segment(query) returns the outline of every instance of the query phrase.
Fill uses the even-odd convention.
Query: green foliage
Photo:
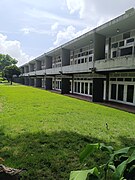
[[[16,76],[20,75],[20,70],[16,65],[12,65],[10,66],[6,66],[4,69],[3,74],[4,72],[4,77],[6,77],[10,82],[11,80],[11,84],[12,84],[13,76],[15,76],[16,74]]]
[[[2,54],[0,54],[0,71],[4,71],[2,70],[7,66],[13,65],[17,64],[18,61],[7,54],[6,55]]]
[[[0,156],[5,160],[3,165],[10,167],[20,169],[26,169],[22,179],[28,179],[63,180],[69,179],[69,175],[72,170],[90,169],[101,164],[105,164],[108,159],[108,157],[105,152],[96,150],[96,152],[89,159],[85,159],[85,166],[79,161],[79,157],[78,155],[87,144],[94,144],[97,142],[104,142],[105,144],[109,144],[118,149],[121,147],[131,146],[134,142],[135,132],[135,114],[125,112],[97,104],[87,102],[64,96],[36,88],[14,84],[11,86],[8,84],[0,83]],[[109,130],[106,129],[106,121],[109,126]]]
[[[97,150],[104,151],[108,152],[110,155],[110,159],[105,163],[107,164],[100,165],[98,168],[94,167],[93,169],[77,171],[72,171],[70,175],[70,180],[87,180],[87,178],[91,179],[90,175],[96,176],[97,180],[98,178],[106,180],[108,179],[117,180],[121,180],[126,178],[128,180],[134,180],[135,174],[135,146],[131,147],[122,148],[122,149],[115,151],[114,151],[113,147],[109,146],[105,146],[105,144],[103,143],[97,143],[95,144],[88,144],[85,149],[84,149],[80,155],[80,161],[83,161],[86,157],[87,159],[89,154],[90,156],[95,150],[97,154]],[[110,179],[108,175],[109,170],[111,170],[110,177]],[[92,170],[95,168],[96,168],[96,173]],[[89,173],[90,172],[92,173]]]
[[[68,180],[85,180],[89,177],[90,178],[92,178],[92,180],[95,180],[93,179],[98,180],[99,178],[99,172],[97,168],[95,167],[89,170],[75,171],[71,171],[70,175],[70,179]]]

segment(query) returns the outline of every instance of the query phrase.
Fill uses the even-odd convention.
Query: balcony
[[[46,73],[47,75],[51,75],[60,74],[60,71],[62,71],[62,67],[58,67],[56,68],[46,69]]]
[[[46,71],[45,69],[43,70],[38,70],[36,71],[36,75],[42,76],[40,75],[45,75]]]
[[[107,71],[122,70],[130,70],[135,69],[135,59],[133,55],[125,55],[127,56],[123,56],[115,58],[101,60],[95,61],[95,65],[94,65],[96,69],[96,71]]]

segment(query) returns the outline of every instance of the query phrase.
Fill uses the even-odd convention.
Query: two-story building
[[[40,56],[25,64],[20,67],[21,71],[20,79],[23,84],[38,87],[42,87],[48,90],[57,90],[64,94],[68,93],[79,94],[84,96],[91,97],[93,102],[101,102],[104,100],[117,102],[131,105],[135,105],[135,9],[131,8],[124,13],[120,16],[68,42],[64,44],[59,47],[47,52]]]

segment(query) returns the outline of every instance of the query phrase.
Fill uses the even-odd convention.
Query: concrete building
[[[66,43],[59,47],[40,56],[26,64],[25,64],[20,67],[21,71],[20,82],[23,84],[32,86],[45,88],[47,90],[52,90],[52,89],[60,91],[63,94],[69,93],[80,94],[86,96],[91,97],[93,102],[112,101],[131,105],[135,105],[135,9],[131,8],[124,13],[120,16],[90,31],[85,34]]]

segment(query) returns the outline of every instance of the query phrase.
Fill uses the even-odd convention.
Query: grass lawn
[[[96,104],[83,101],[53,93],[44,90],[18,85],[11,86],[6,84],[4,85],[0,85],[0,155],[5,161],[5,165],[17,168],[22,168],[27,169],[22,179],[36,179],[59,180],[64,180],[69,178],[70,171],[94,166],[96,161],[98,163],[106,158],[99,154],[97,154],[90,159],[85,166],[79,162],[79,154],[87,143],[103,142],[107,145],[112,145],[117,148],[135,144],[134,138],[135,136],[135,115],[130,113],[125,112],[111,108]],[[106,121],[109,126],[109,130],[106,129]]]

